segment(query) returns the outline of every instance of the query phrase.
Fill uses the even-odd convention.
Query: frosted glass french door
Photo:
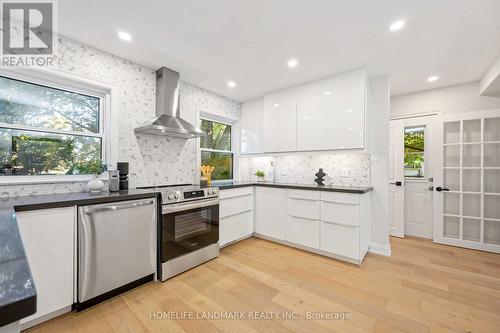
[[[442,143],[436,146],[435,156],[437,173],[435,178],[434,213],[434,242],[493,252],[500,253],[500,110],[487,111],[444,116],[438,134],[442,139]]]

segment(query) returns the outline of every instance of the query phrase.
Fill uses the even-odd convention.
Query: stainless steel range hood
[[[138,133],[167,136],[186,139],[199,137],[206,135],[203,131],[179,117],[180,110],[179,93],[179,73],[167,68],[163,67],[156,71],[156,117],[140,126],[133,131]]]

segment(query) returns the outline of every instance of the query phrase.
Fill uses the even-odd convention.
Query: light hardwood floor
[[[500,332],[500,255],[434,244],[428,240],[391,238],[392,254],[390,258],[369,254],[360,267],[259,239],[252,238],[222,249],[220,257],[163,283],[150,283],[81,313],[71,313],[33,328],[28,332],[133,332],[293,332]],[[168,319],[151,319],[151,311],[175,312],[180,317],[184,311],[195,316],[205,313],[215,314],[226,311],[243,311],[247,320]],[[350,313],[350,320],[331,320],[283,319],[282,314],[304,315],[308,312]],[[279,313],[280,318],[264,320],[247,319],[252,311],[267,311]]]

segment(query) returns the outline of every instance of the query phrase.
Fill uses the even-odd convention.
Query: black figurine
[[[323,170],[321,167],[318,172],[315,175],[316,177],[314,181],[319,185],[323,185],[324,178],[326,175],[323,171]]]

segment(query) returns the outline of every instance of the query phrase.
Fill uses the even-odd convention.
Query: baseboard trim
[[[391,255],[391,249],[390,244],[383,244],[371,242],[368,252],[374,254],[390,257]]]

